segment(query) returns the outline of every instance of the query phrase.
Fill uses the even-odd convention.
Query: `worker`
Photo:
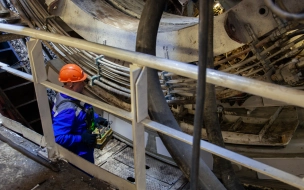
[[[92,134],[92,130],[88,129],[91,121],[88,121],[89,115],[88,110],[93,110],[92,106],[86,103],[81,102],[78,100],[62,93],[57,93],[52,111],[53,125],[54,134],[56,143],[57,143],[74,153],[87,160],[92,163],[94,163],[94,147],[96,144],[96,134]],[[71,90],[75,92],[82,93],[85,85],[85,80],[87,76],[80,67],[75,64],[67,64],[60,69],[59,77],[59,81],[63,83],[63,87],[67,89]],[[107,120],[101,117],[97,114],[93,112],[93,118],[95,118],[95,121],[103,123],[103,125],[107,125]]]

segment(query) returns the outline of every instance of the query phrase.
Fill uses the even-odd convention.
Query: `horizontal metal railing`
[[[235,163],[253,170],[266,175],[294,186],[303,189],[304,181],[300,178],[288,173],[257,161],[236,153],[208,142],[201,140],[200,147],[201,149],[213,154],[231,161]],[[168,136],[175,138],[188,144],[192,145],[193,141],[192,136],[179,131],[173,129],[148,119],[141,122],[147,127],[154,130],[162,133]]]
[[[192,65],[176,61],[159,58],[149,55],[124,50],[106,46],[78,39],[36,30],[24,27],[0,24],[0,31],[28,36],[38,39],[59,43],[116,58],[136,64],[170,72],[190,78],[197,79],[197,67]],[[245,78],[214,70],[208,68],[207,75],[207,82],[217,85],[223,86],[237,90],[246,92],[299,106],[304,107],[304,102],[300,100],[304,97],[304,92],[288,88],[251,79]],[[304,190],[304,181],[300,178],[275,168],[246,157],[202,140],[201,143],[201,149],[261,173]],[[109,112],[115,115],[132,121],[136,120],[134,113],[125,111],[115,107],[85,96],[65,89],[59,86],[46,81],[33,81],[44,86],[66,94],[77,99],[84,101]],[[150,128],[192,145],[192,136],[186,134],[145,118],[143,121],[138,121],[146,127]],[[78,162],[82,162],[78,158],[74,157],[60,147],[58,149],[71,159],[75,158],[74,162],[82,168],[86,168]],[[1,68],[21,77],[31,79],[28,76],[18,72],[14,73],[11,68],[4,66]],[[97,169],[85,161],[84,163],[92,169]],[[109,182],[113,182],[110,177],[104,176]],[[135,93],[133,89],[130,93]],[[89,168],[86,172],[90,173]]]
[[[95,99],[69,90],[47,81],[43,82],[41,82],[41,84],[48,88],[52,89],[58,92],[65,93],[63,94],[68,94],[73,97],[77,97],[78,100],[89,103],[94,106],[100,108],[105,111],[111,113],[120,117],[128,120],[132,120],[133,119],[130,112],[128,112],[124,110],[111,105],[105,103]]]
[[[197,70],[197,66],[153,56],[137,52],[130,51],[99,44],[83,40],[60,35],[24,27],[5,24],[0,24],[0,30],[5,32],[28,36],[34,38],[53,42],[70,46],[104,55],[148,67],[160,70],[171,72],[176,74],[194,79],[197,79],[198,75]],[[237,90],[283,102],[293,105],[304,107],[304,101],[301,101],[304,96],[304,92],[299,90],[268,83],[223,72],[211,69],[207,69],[207,82],[213,84]]]

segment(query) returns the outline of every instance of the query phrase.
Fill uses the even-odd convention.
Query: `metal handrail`
[[[278,180],[299,188],[304,190],[304,181],[300,178],[288,173],[265,164],[249,158],[226,149],[205,141],[201,139],[200,149],[208,152],[231,161],[235,163],[253,170]],[[170,128],[166,126],[150,120],[148,118],[141,122],[147,127],[154,130],[162,133],[169,136],[191,145],[193,140],[192,136],[177,130]]]
[[[106,46],[78,39],[36,30],[24,27],[2,24],[0,24],[0,31],[28,36],[39,39],[60,43],[112,57],[114,57],[140,65],[146,66],[157,69],[164,70],[184,76],[197,79],[197,66],[190,65],[172,60],[168,60],[149,55],[143,54]],[[262,96],[288,103],[298,105],[304,107],[304,103],[301,103],[301,99],[304,95],[304,92],[263,82],[245,78],[209,69],[207,71],[207,82]],[[274,178],[301,189],[304,189],[304,181],[300,178],[272,167],[243,156],[205,141],[201,140],[201,144],[200,148],[207,151],[224,158]],[[59,86],[46,81],[34,81],[46,87],[51,88],[101,108],[109,112],[129,120],[134,120],[135,118],[130,114],[133,112],[127,112],[80,94],[65,89]],[[193,137],[181,132],[147,119],[140,122],[145,126],[192,145]],[[2,65],[4,69],[13,72],[8,66]],[[31,79],[27,74],[25,78]],[[19,73],[16,75],[22,75]],[[261,92],[263,88],[264,92]]]
[[[170,72],[193,79],[197,79],[198,76],[197,71],[197,66],[158,57],[137,52],[130,51],[99,44],[79,39],[46,32],[25,27],[6,24],[0,24],[0,31],[33,37],[34,38],[58,43],[101,54],[107,56],[116,58],[140,65],[160,70],[164,70]],[[304,101],[301,100],[304,96],[304,92],[302,91],[260,81],[231,74],[211,69],[207,69],[207,82],[217,85],[260,96],[287,103],[293,105],[304,107]]]

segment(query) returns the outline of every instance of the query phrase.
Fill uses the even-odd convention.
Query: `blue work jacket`
[[[81,134],[87,130],[87,125],[85,121],[86,117],[86,112],[79,107],[75,103],[69,102],[63,102],[57,109],[56,107],[61,101],[66,99],[73,100],[77,100],[62,93],[57,93],[52,112],[54,134],[56,143],[57,143],[74,153],[91,162],[94,163],[94,148],[88,146],[81,141]],[[86,109],[92,107],[90,104],[85,103],[81,102],[80,104]],[[95,119],[99,115],[95,114]]]

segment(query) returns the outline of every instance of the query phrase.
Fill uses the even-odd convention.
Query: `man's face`
[[[73,83],[73,85],[72,90],[76,92],[81,93],[83,91],[85,84],[85,82],[83,81],[79,81],[81,82],[77,82]]]

